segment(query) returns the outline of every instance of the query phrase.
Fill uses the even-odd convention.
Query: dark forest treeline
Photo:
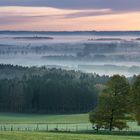
[[[31,112],[40,113],[74,113],[87,112],[97,105],[97,99],[99,88],[106,83],[109,78],[108,76],[102,76],[90,74],[81,73],[80,71],[66,71],[66,70],[51,68],[53,69],[48,69],[45,67],[36,68],[38,67],[30,67],[32,68],[18,66],[6,65],[1,64],[0,67],[0,112],[26,112],[33,113]]]

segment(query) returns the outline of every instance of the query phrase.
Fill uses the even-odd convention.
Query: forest
[[[109,78],[108,76],[101,76],[94,74],[86,74],[79,71],[73,71],[75,70],[68,71],[60,69],[52,68],[51,69],[44,67],[25,67],[9,65],[5,65],[1,64],[0,67],[0,112],[7,112],[30,113],[53,113],[57,114],[62,113],[81,113],[88,112],[92,109],[97,106],[97,98],[98,94],[103,87]]]

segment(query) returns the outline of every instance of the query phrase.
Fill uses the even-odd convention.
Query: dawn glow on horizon
[[[115,3],[109,3],[110,0],[106,3],[107,0],[102,0],[103,2],[95,0],[87,0],[87,6],[84,1],[83,3],[84,0],[77,0],[78,3],[75,5],[68,5],[65,0],[59,0],[63,2],[59,3],[55,0],[52,0],[51,4],[49,0],[43,1],[45,0],[40,0],[40,4],[39,1],[35,0],[33,6],[31,3],[32,0],[27,1],[27,0],[20,2],[16,0],[13,0],[13,4],[10,0],[6,0],[2,2],[0,2],[0,30],[20,30],[49,31],[67,31],[82,30],[80,31],[87,30],[97,30],[101,31],[102,30],[106,31],[125,30],[140,30],[140,11],[137,6],[140,6],[140,1],[136,0],[133,1],[134,4],[131,4],[131,0],[124,0],[126,1],[128,5],[124,5],[124,9],[121,4],[120,7],[114,4],[117,4]],[[118,4],[120,4],[120,0],[118,0]]]

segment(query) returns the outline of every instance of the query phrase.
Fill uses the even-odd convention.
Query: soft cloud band
[[[103,9],[121,10],[128,11],[139,10],[140,8],[140,0],[0,0],[0,6],[36,6],[34,7],[39,6],[43,7],[45,6],[68,9],[82,9],[80,8],[87,9],[93,9],[91,8],[98,9],[96,8]]]

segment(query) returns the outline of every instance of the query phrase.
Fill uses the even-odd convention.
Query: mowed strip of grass
[[[82,123],[82,122],[86,123],[90,122],[88,120],[88,114],[79,114],[63,115],[45,115],[41,114],[43,115],[35,114],[26,114],[10,113],[0,113],[0,123],[12,123],[10,124],[15,123]]]
[[[38,132],[0,132],[0,140],[140,140],[140,137],[138,136],[122,136],[106,135],[102,135],[86,134],[78,134],[62,133],[54,133]]]

